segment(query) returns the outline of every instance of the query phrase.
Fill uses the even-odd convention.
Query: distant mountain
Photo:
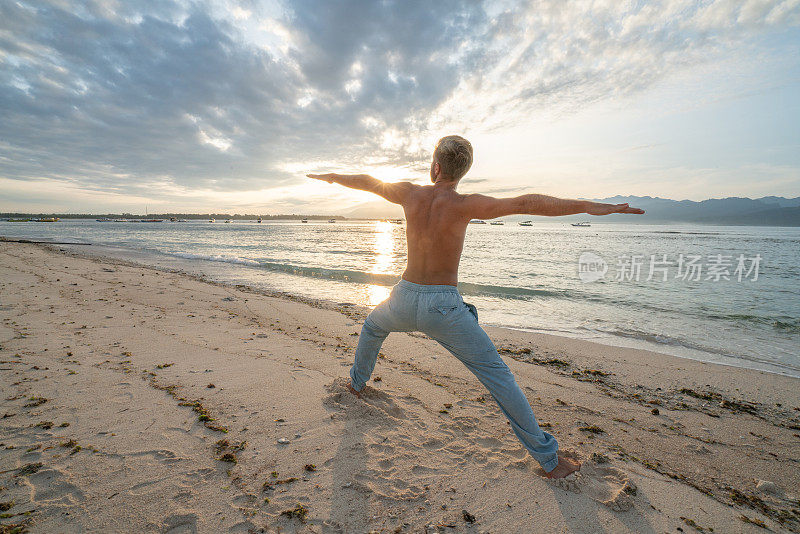
[[[770,196],[757,199],[734,197],[718,199],[710,199],[698,202],[687,200],[679,201],[655,197],[615,196],[602,199],[594,199],[600,202],[617,203],[627,202],[632,206],[646,210],[646,214],[636,217],[638,222],[650,223],[661,222],[686,222],[706,224],[735,225],[800,226],[800,197],[789,198]],[[604,220],[619,220],[630,216],[616,215],[607,216]],[[571,218],[585,218],[585,216],[575,216]]]
[[[646,210],[646,214],[634,216],[617,214],[603,217],[601,221],[616,222],[621,221],[637,223],[655,223],[678,222],[726,225],[789,226],[800,226],[800,197],[792,198],[769,196],[756,199],[736,197],[703,200],[699,202],[687,200],[676,200],[645,196],[617,196],[592,200],[611,203],[628,203],[632,206]],[[382,200],[361,203],[343,215],[352,218],[397,218],[403,216],[402,209],[398,206]],[[558,218],[567,222],[573,222],[579,220],[593,220],[593,217],[583,214]],[[505,218],[512,221],[527,219],[555,220],[548,217],[514,216]]]
[[[369,219],[385,219],[404,218],[403,208],[384,200],[377,200],[362,203],[357,205],[352,209],[344,213],[345,217],[360,219],[360,218]]]
[[[800,207],[800,197],[789,199],[782,197],[768,196],[757,199],[757,200],[773,204],[777,204],[783,207]]]

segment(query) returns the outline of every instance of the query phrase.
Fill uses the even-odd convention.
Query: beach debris
[[[228,302],[232,302],[236,300],[236,298],[230,296],[228,297],[223,298],[220,300]]]
[[[307,471],[311,472],[316,471],[316,465],[314,464],[308,463],[310,464],[305,464],[304,468],[306,472]]]
[[[733,412],[743,412],[755,415],[757,412],[758,408],[755,404],[744,401],[738,401],[724,398],[719,393],[713,392],[698,392],[689,388],[681,388],[680,393],[702,400],[718,402],[720,407]]]
[[[0,511],[4,512],[9,510],[13,507],[14,503],[13,499],[12,501],[4,502],[0,502]]]
[[[287,438],[279,438],[277,441],[278,444],[289,444],[290,442],[291,441]]]
[[[162,369],[170,367],[174,365],[174,363],[162,363],[164,364],[159,364],[155,367],[158,369]]]
[[[15,523],[13,524],[10,523],[6,524],[0,525],[0,533],[5,534],[24,534],[29,532],[25,524],[21,523]],[[24,515],[29,515],[30,512],[25,512]],[[9,515],[5,517],[10,517]]]
[[[295,518],[299,519],[301,523],[306,523],[306,517],[308,513],[308,509],[300,503],[297,503],[294,509],[285,510],[280,513],[281,516],[286,516],[290,518]]]
[[[210,383],[205,387],[209,388],[213,388],[217,387],[214,385],[216,384]]]
[[[603,429],[596,425],[584,425],[586,426],[579,427],[579,429],[578,430],[586,432],[593,434],[601,434],[606,432]]]
[[[214,420],[203,406],[200,401],[193,401],[183,400],[178,403],[179,406],[184,406],[192,408],[194,412],[198,414],[198,420],[203,422],[210,421]]]
[[[497,350],[501,353],[511,354],[514,355],[531,354],[531,349],[526,347],[525,348],[505,347],[501,347]]]
[[[591,456],[591,461],[595,461],[594,462],[599,464],[608,463],[610,461],[608,457],[600,453],[596,452],[594,452]]]
[[[23,406],[27,408],[33,407],[36,407],[41,405],[48,401],[48,399],[43,397],[39,397],[33,396],[30,398],[30,402],[27,403]]]
[[[706,532],[706,529],[698,525],[695,521],[690,518],[688,518],[681,516],[680,519],[688,526],[690,526],[699,532]]]
[[[349,488],[353,486],[352,482],[348,482],[342,485],[343,488]]]
[[[659,415],[660,413],[659,409],[657,408],[653,408],[651,411],[652,414],[655,415]]]
[[[46,430],[50,429],[54,426],[52,421],[40,421],[40,422],[33,426],[42,428]]]
[[[237,463],[237,459],[234,453],[230,452],[223,453],[218,459],[221,461],[227,462],[235,464]]]
[[[768,530],[767,525],[761,520],[756,518],[752,519],[743,514],[738,517],[742,522],[755,525]]]
[[[18,470],[16,474],[18,476],[24,476],[36,473],[44,466],[41,462],[36,462],[34,463],[29,463],[25,465]]]
[[[246,441],[242,441],[236,444],[232,444],[226,439],[221,439],[216,442],[215,446],[216,454],[222,453],[218,460],[235,464],[239,463],[238,462],[235,451],[240,451],[245,448],[247,443]]]
[[[462,510],[462,517],[466,523],[475,523],[476,519],[474,515],[470,513],[466,510]]]

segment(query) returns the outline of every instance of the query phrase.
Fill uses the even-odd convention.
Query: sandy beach
[[[490,395],[460,362],[424,335],[395,333],[389,336],[362,400],[345,389],[365,309],[342,303],[314,302],[208,282],[176,272],[165,272],[38,245],[2,242],[0,248],[0,379],[3,388],[0,412],[0,533],[17,524],[31,532],[616,532],[800,532],[800,379],[560,337],[487,327],[544,427],[585,462],[579,476],[558,485],[542,478]]]

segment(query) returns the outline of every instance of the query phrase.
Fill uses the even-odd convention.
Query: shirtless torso
[[[457,285],[457,274],[469,217],[463,213],[463,195],[458,194],[452,187],[437,185],[428,186],[417,186],[410,188],[403,206],[406,218],[406,229],[408,252],[406,269],[402,276],[405,280],[419,284],[437,284]]]
[[[460,194],[455,190],[459,182],[440,178],[433,173],[434,185],[422,186],[408,182],[386,183],[367,175],[309,174],[309,177],[343,185],[351,188],[369,191],[403,207],[406,218],[406,224],[408,255],[407,266],[402,278],[410,282],[427,285],[457,285],[459,264],[468,223],[472,218],[489,219],[515,214],[546,215],[553,216],[583,213],[602,215],[613,213],[625,213],[640,214],[642,210],[630,207],[626,204],[607,204],[580,200],[562,199],[545,195],[531,194],[507,198],[497,198],[479,194]]]

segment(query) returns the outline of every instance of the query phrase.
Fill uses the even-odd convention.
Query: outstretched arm
[[[559,216],[583,213],[594,215],[606,215],[614,213],[643,214],[644,210],[629,207],[628,203],[620,204],[610,204],[581,200],[565,199],[539,194],[529,194],[511,198],[496,198],[484,195],[474,194],[465,196],[464,205],[466,214],[469,218],[490,219],[507,215],[522,214],[552,216]]]
[[[325,174],[307,174],[306,176],[310,178],[326,181],[329,183],[336,183],[350,188],[372,192],[382,197],[391,202],[398,204],[403,204],[409,191],[416,186],[409,182],[386,183],[371,176],[363,174],[355,175],[345,175],[333,173]]]

